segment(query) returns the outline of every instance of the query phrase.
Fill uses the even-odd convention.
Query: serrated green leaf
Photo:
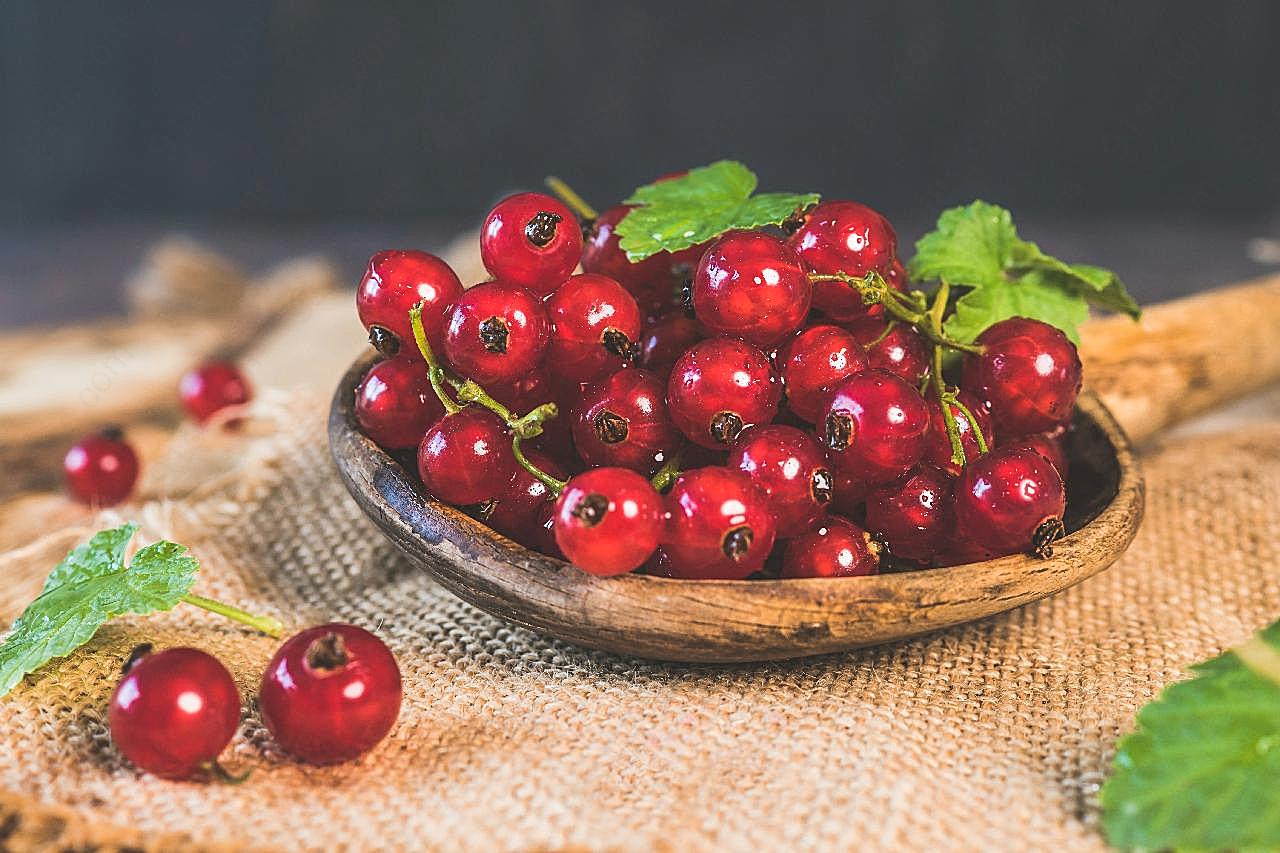
[[[1009,260],[1009,271],[1014,274],[1035,270],[1053,274],[1062,286],[1079,292],[1088,302],[1102,308],[1127,314],[1135,319],[1141,316],[1141,309],[1128,293],[1123,284],[1115,273],[1104,268],[1085,264],[1069,264],[1046,254],[1034,242],[1020,242],[1011,249]]]
[[[686,175],[638,188],[624,203],[636,206],[616,226],[620,246],[633,263],[662,251],[674,252],[704,242],[730,230],[751,229],[780,224],[798,210],[818,202],[819,195],[774,193],[752,195],[757,185],[756,176],[741,163],[726,160],[690,170]]]
[[[951,284],[975,287],[1005,283],[1005,274],[1013,247],[1020,242],[1008,210],[980,200],[965,206],[948,209],[940,215],[935,229],[916,242],[916,252],[909,265],[909,276],[912,281],[928,281],[943,278]]]
[[[1039,320],[1059,328],[1075,343],[1079,343],[1077,326],[1089,317],[1087,305],[1079,295],[1048,280],[1045,274],[1038,272],[1025,274],[1016,284],[975,288],[962,295],[955,303],[954,311],[944,323],[944,330],[948,336],[963,342],[971,342],[988,327],[1002,320],[1018,316]]]
[[[0,648],[0,697],[6,694],[26,675],[56,657],[66,656],[91,638],[102,623],[118,615],[171,609],[193,586],[199,566],[184,547],[165,540],[140,549],[126,569],[124,562],[125,550],[138,526],[128,524],[98,533],[89,542],[72,550],[49,576],[39,597],[24,610]]]

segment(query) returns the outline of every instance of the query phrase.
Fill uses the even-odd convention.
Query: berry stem
[[[933,338],[932,355],[932,381],[942,414],[952,451],[951,462],[961,466],[966,465],[966,457],[956,421],[951,406],[943,375],[943,345],[937,340]],[[934,297],[934,302],[927,315],[927,328],[941,337],[941,328],[942,316],[946,309],[949,296],[949,284],[943,279]],[[975,422],[970,414],[970,425]]]
[[[664,493],[671,488],[681,473],[680,468],[681,460],[679,450],[671,453],[659,470],[651,477],[651,482],[656,492]]]
[[[923,293],[912,291],[910,295],[905,295],[890,287],[878,272],[872,271],[862,278],[841,273],[829,274],[810,274],[809,279],[814,282],[842,282],[857,290],[866,305],[882,304],[891,316],[913,326],[934,344],[966,353],[982,353],[982,348],[978,345],[957,341],[946,336],[941,329],[941,314],[938,315],[936,324],[930,320],[930,313],[939,309],[936,298],[932,309],[926,309]],[[944,295],[940,310],[945,312],[948,289],[939,288]]]
[[[956,395],[952,394],[950,399],[951,404],[958,408],[968,421],[973,432],[978,448],[979,454],[986,454],[989,450],[988,443],[973,413]]]
[[[568,483],[558,479],[543,471],[533,464],[524,454],[522,448],[522,437],[518,434],[513,434],[512,443],[512,452],[518,464],[547,487],[554,496],[558,497]]]
[[[556,176],[547,176],[544,181],[548,188],[577,214],[584,220],[595,220],[598,216],[598,212],[565,182]]]
[[[241,609],[215,600],[189,593],[180,600],[210,612],[226,617],[246,625],[272,637],[279,638],[283,636],[285,628],[280,621],[272,617],[257,616]]]
[[[421,317],[425,301],[419,301],[409,311],[411,326],[417,346],[427,365],[429,378],[432,387],[447,413],[454,414],[461,410],[461,406],[451,398],[444,387],[445,373],[427,339]]]

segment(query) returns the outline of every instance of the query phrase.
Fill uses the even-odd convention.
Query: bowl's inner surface
[[[1078,410],[1074,414],[1072,428],[1066,435],[1065,444],[1069,470],[1066,481],[1067,501],[1064,524],[1068,534],[1077,531],[1098,516],[1115,497],[1119,488],[1120,472],[1116,449],[1098,423]]]

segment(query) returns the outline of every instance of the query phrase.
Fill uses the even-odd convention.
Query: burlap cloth
[[[83,650],[33,676],[0,703],[0,846],[205,846],[330,849],[1027,849],[1099,849],[1097,798],[1117,736],[1129,728],[1138,708],[1192,663],[1243,639],[1279,613],[1280,420],[1227,434],[1178,438],[1145,456],[1149,512],[1132,550],[1111,570],[1052,599],[980,623],[876,650],[789,663],[724,667],[665,665],[592,653],[516,629],[462,604],[404,562],[347,497],[327,457],[320,400],[270,402],[250,435],[231,438],[187,432],[149,474],[189,497],[127,510],[149,537],[172,536],[190,545],[205,565],[196,590],[277,615],[296,627],[337,618],[374,628],[393,646],[406,679],[400,724],[375,752],[352,764],[323,770],[294,763],[273,746],[254,707],[257,680],[276,643],[193,609],[113,622]],[[135,771],[111,749],[105,708],[123,658],[140,641],[199,646],[219,656],[235,673],[249,707],[224,763],[255,773],[243,786],[166,782]],[[61,553],[88,530],[73,530],[0,558],[0,619],[11,620]]]

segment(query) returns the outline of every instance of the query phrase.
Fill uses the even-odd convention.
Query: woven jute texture
[[[187,433],[149,473],[186,497],[126,510],[144,524],[143,539],[171,536],[192,546],[204,565],[196,591],[277,615],[296,628],[330,619],[373,628],[393,646],[406,679],[400,723],[380,748],[353,764],[323,769],[296,764],[273,745],[255,708],[257,681],[276,643],[193,608],[112,622],[84,649],[26,679],[0,706],[0,847],[81,846],[514,850],[1101,849],[1096,798],[1117,736],[1130,727],[1136,710],[1192,663],[1238,642],[1279,612],[1280,424],[1253,426],[1246,433],[1181,439],[1145,456],[1149,514],[1131,551],[1110,571],[1053,598],[997,618],[892,646],[800,662],[726,667],[664,665],[585,651],[516,629],[459,602],[401,559],[347,497],[326,456],[321,402],[292,400],[239,436]],[[255,771],[243,786],[166,782],[136,771],[113,750],[105,721],[108,698],[129,649],[140,642],[204,647],[231,668],[247,701],[242,727],[223,759],[230,769]],[[2,577],[20,579],[0,618],[11,620],[55,560],[88,530],[75,530],[0,558]]]

